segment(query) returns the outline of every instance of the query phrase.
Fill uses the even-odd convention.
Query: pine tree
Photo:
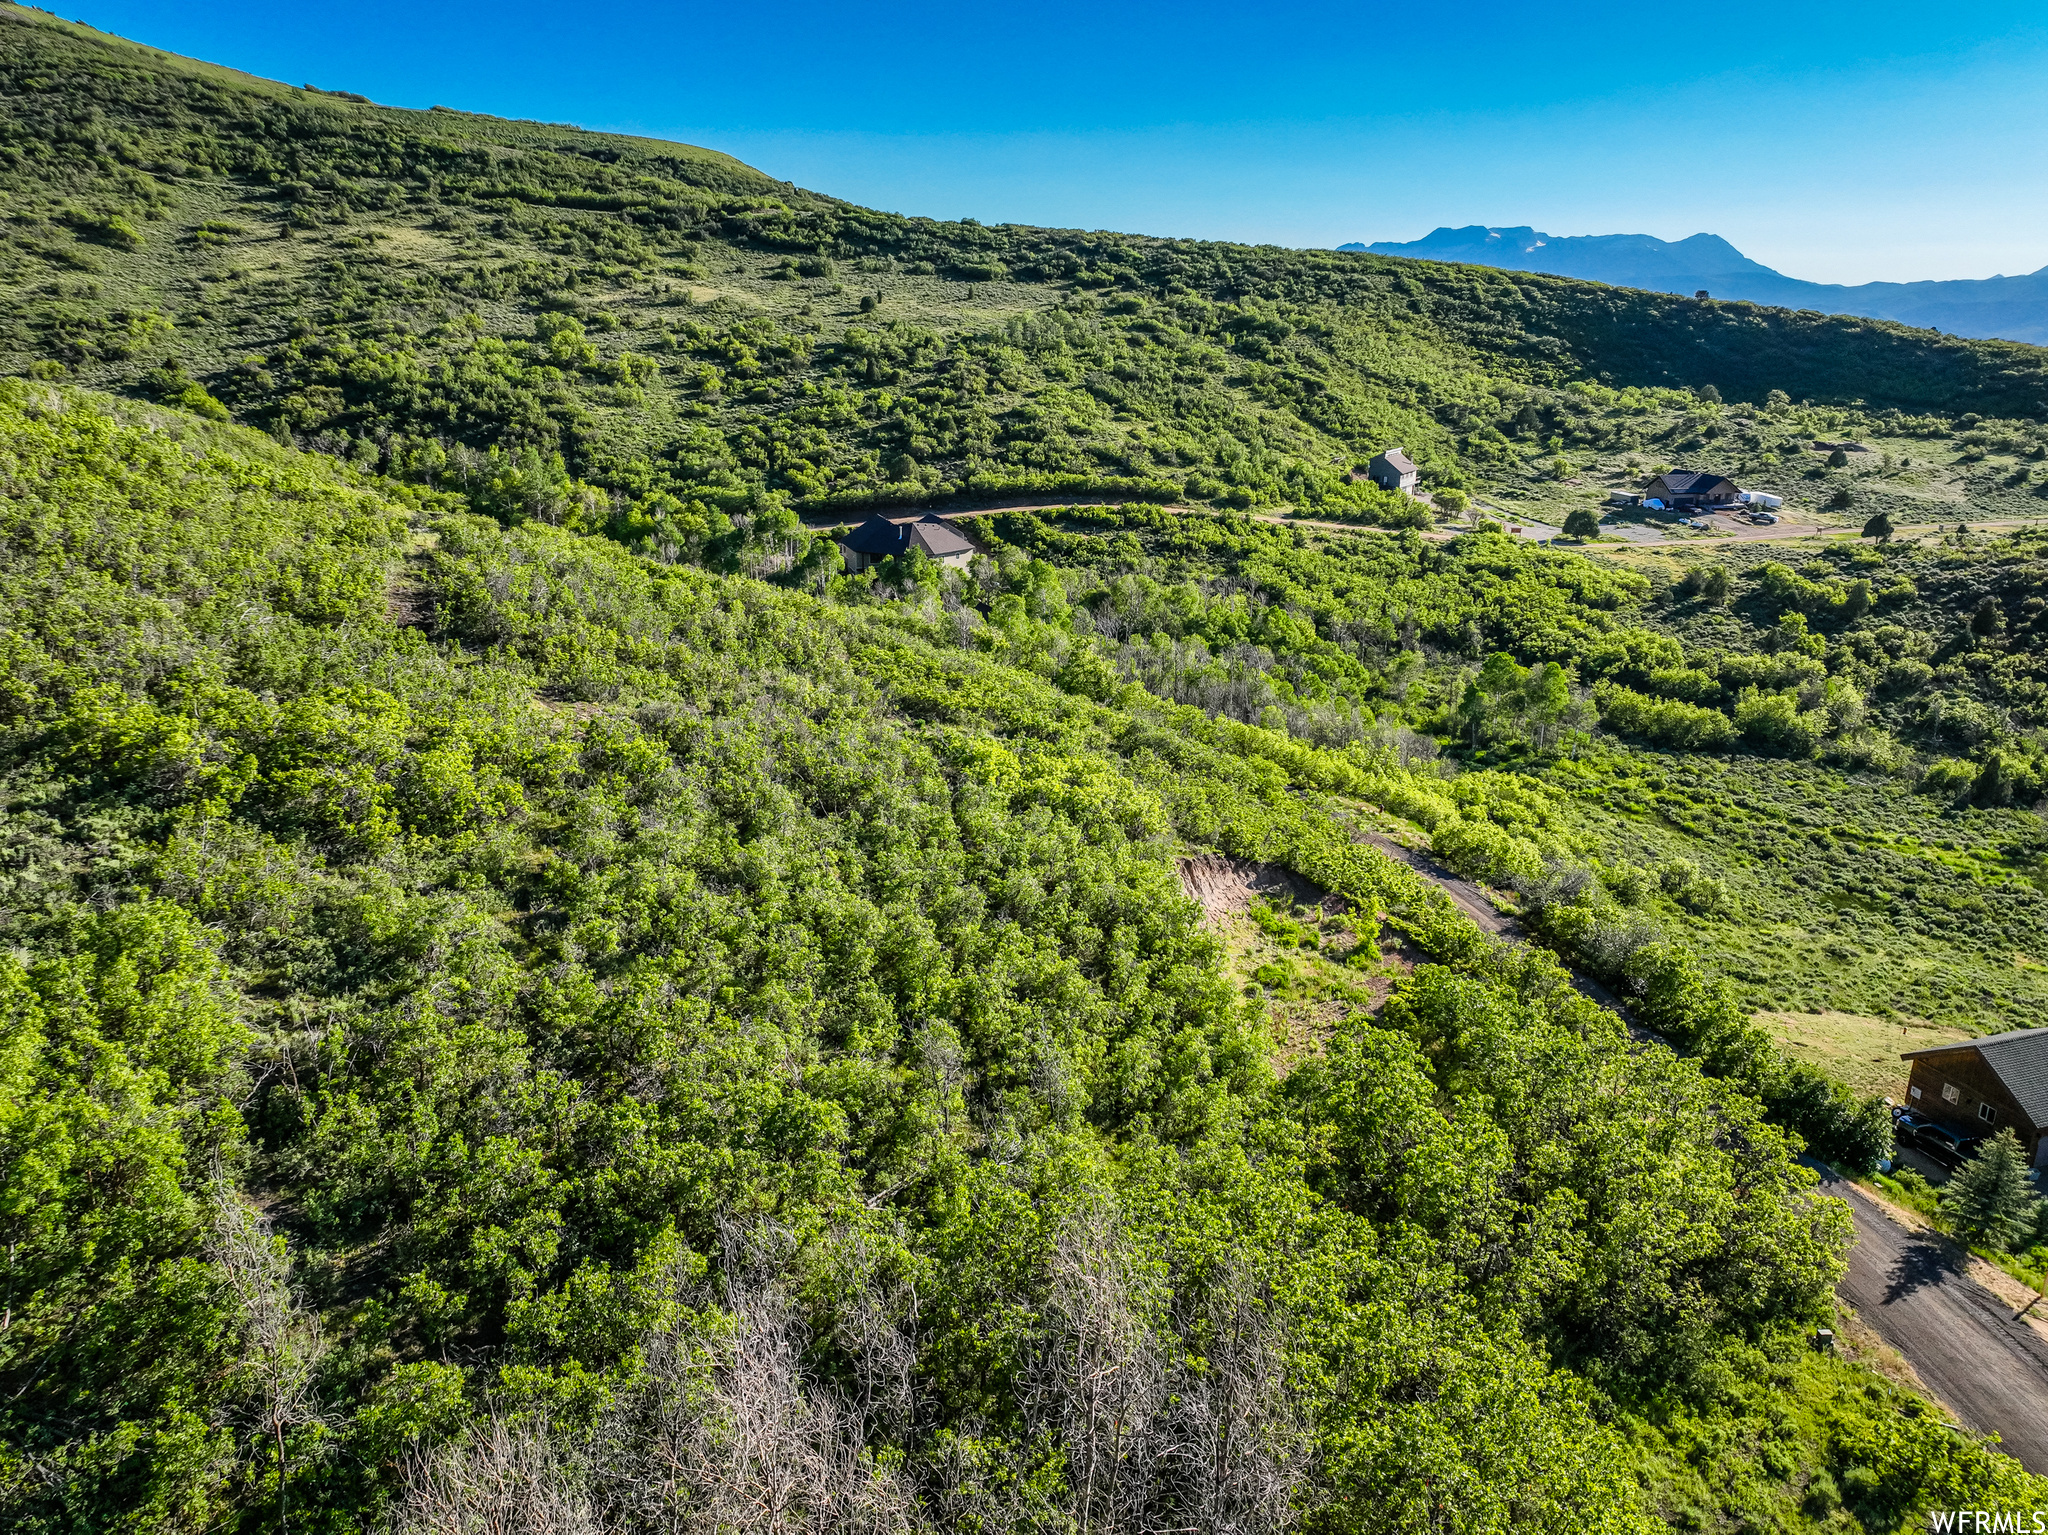
[[[2033,1224],[2037,1201],[2028,1179],[2025,1155],[2011,1129],[2003,1128],[1992,1137],[1956,1173],[1942,1191],[1941,1202],[1954,1230],[1967,1240],[2002,1249],[2009,1247],[2013,1238]]]

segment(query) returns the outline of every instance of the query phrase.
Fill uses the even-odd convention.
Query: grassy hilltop
[[[1796,1153],[1866,1168],[1886,1149],[1883,1046],[2031,1022],[2048,996],[2047,544],[1952,526],[2034,509],[2048,353],[1854,321],[1382,258],[896,218],[799,190],[712,152],[267,83],[0,6],[0,776],[0,1520],[20,1531],[874,1531],[1900,1531],[1930,1508],[2039,1507],[2048,1487],[1945,1416],[1832,1298],[1848,1234]],[[1445,540],[1424,508],[1352,482],[1352,465],[1400,442],[1436,490],[1557,507],[1638,468],[1713,454],[1855,522],[1886,505],[1903,536],[1725,548],[1538,547],[1485,528]],[[905,558],[852,578],[799,514],[998,497],[1056,504],[979,518],[968,569]],[[1512,906],[1533,943],[1500,945],[1372,838],[1422,844]],[[1569,985],[1569,967],[1605,979],[1665,1043],[1643,1043]],[[1810,440],[1856,435],[1877,451],[1831,468]],[[2038,1225],[2003,1262],[2048,1263]]]

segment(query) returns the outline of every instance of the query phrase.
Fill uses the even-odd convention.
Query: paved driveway
[[[1857,1239],[1839,1294],[1883,1340],[1905,1357],[1930,1392],[1970,1429],[1999,1433],[2007,1450],[2032,1472],[2048,1475],[2048,1339],[2026,1323],[2013,1320],[2013,1309],[1967,1276],[1958,1248],[1935,1235],[1903,1227],[1856,1186],[1824,1174],[1823,1192],[1846,1200],[1854,1216]]]

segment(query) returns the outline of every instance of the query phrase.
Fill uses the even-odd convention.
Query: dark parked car
[[[1896,1141],[1914,1147],[1945,1167],[1956,1168],[1982,1144],[1983,1136],[1970,1135],[1938,1123],[1911,1109],[1895,1108],[1893,1112]]]

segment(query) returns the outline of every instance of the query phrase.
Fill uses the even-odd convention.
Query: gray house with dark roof
[[[1970,1135],[1984,1135],[2003,1127],[2011,1128],[2035,1165],[2048,1166],[2048,1027],[2037,1027],[1904,1053],[1902,1058],[1913,1063],[1907,1092],[1909,1107],[1935,1120]]]
[[[1374,457],[1367,466],[1366,477],[1383,490],[1414,494],[1418,481],[1418,468],[1400,448],[1393,448]]]
[[[941,566],[959,568],[968,564],[976,551],[974,545],[937,514],[926,514],[894,518],[879,514],[872,516],[839,541],[847,570],[853,574],[916,547]]]

